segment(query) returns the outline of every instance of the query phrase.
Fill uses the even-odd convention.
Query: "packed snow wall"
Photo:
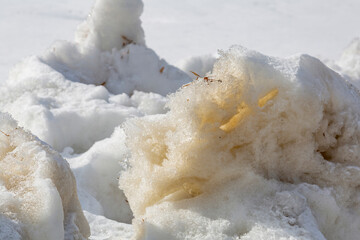
[[[70,169],[69,165],[61,156],[47,145],[29,133],[18,127],[16,122],[8,115],[0,113],[0,222],[0,239],[14,239],[45,240],[52,239],[56,240],[87,239],[90,234],[89,226],[84,216],[78,199],[75,179],[73,174]]]
[[[184,86],[170,98],[168,114],[127,120],[125,130],[131,154],[128,170],[121,175],[120,184],[134,213],[138,239],[356,239],[360,232],[360,198],[359,193],[360,167],[360,96],[358,91],[337,74],[313,57],[302,55],[284,59],[273,58],[238,46],[222,53],[220,58],[215,64],[212,74]]]

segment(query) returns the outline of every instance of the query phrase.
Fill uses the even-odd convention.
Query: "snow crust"
[[[124,191],[134,215],[137,239],[356,239],[360,233],[359,202],[358,186],[360,175],[360,133],[359,129],[360,111],[360,93],[339,75],[328,68],[318,60],[307,55],[300,55],[285,59],[272,58],[240,47],[234,47],[222,53],[211,74],[205,78],[196,80],[171,96],[169,104],[170,111],[166,114],[133,119],[126,121],[125,131],[131,154],[130,166],[120,179],[120,186]]]
[[[58,153],[29,133],[18,127],[16,122],[8,115],[0,113],[0,213],[0,239],[31,239],[36,240],[59,239],[86,239],[90,234],[89,226],[83,214],[77,195],[75,179],[68,164]]]

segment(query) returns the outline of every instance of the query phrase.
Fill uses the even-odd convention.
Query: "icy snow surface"
[[[9,112],[19,125],[38,137],[42,142],[17,126],[10,116],[1,114],[0,131],[1,154],[0,159],[1,192],[0,239],[80,239],[88,236],[88,222],[91,229],[90,239],[355,239],[360,235],[359,183],[360,177],[360,97],[357,89],[346,81],[359,84],[359,40],[355,38],[337,61],[337,52],[356,36],[353,27],[342,23],[360,18],[355,10],[360,2],[348,0],[344,5],[337,0],[313,2],[260,1],[249,3],[229,0],[219,5],[216,1],[145,1],[144,24],[149,33],[158,32],[157,38],[150,34],[146,42],[140,19],[144,6],[142,0],[97,0],[89,16],[77,29],[74,41],[59,41],[53,44],[41,55],[28,57],[16,65],[0,89],[0,112]],[[36,0],[34,5],[25,4],[22,9],[28,14],[34,11],[36,21],[45,13],[66,24],[73,25],[85,17],[83,1],[77,2],[71,12],[66,6],[67,1],[49,6],[47,12],[40,12],[41,0]],[[282,58],[269,57],[236,45],[215,55],[216,48],[226,48],[236,42],[276,55],[284,55],[300,51],[308,51],[332,58],[327,64],[343,75],[337,74],[315,58],[305,55]],[[186,72],[168,64],[157,53],[175,62]],[[7,1],[7,9],[16,9],[20,0]],[[210,25],[213,32],[208,32],[202,27]],[[11,15],[2,8],[4,18]],[[178,42],[174,45],[169,39],[175,37]],[[200,76],[192,82],[196,76],[188,71],[193,71]],[[338,33],[333,36],[334,27]]]

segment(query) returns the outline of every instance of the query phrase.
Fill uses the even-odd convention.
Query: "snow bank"
[[[77,195],[75,179],[68,164],[61,157],[61,156],[31,134],[18,127],[16,123],[10,116],[0,113],[0,209],[1,213],[0,220],[0,239],[32,239],[36,240],[61,239],[86,239],[90,234],[89,226],[83,214]]]
[[[306,55],[283,59],[269,57],[238,47],[234,47],[223,53],[215,65],[211,76],[193,82],[171,96],[168,114],[129,120],[126,124],[127,143],[131,151],[130,168],[120,177],[120,186],[124,191],[135,217],[134,222],[138,238],[153,239],[356,239],[360,233],[360,201],[358,191],[360,176],[360,133],[359,129],[360,113],[360,97],[358,91],[318,60]]]

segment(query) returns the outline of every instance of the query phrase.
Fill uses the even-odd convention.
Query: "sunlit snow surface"
[[[355,239],[360,233],[358,184],[360,177],[359,93],[345,79],[357,85],[360,78],[360,40],[355,38],[358,33],[351,23],[360,18],[355,10],[359,5],[358,1],[260,1],[170,1],[160,0],[148,1],[134,0],[98,0],[88,18],[84,21],[92,3],[86,1],[49,3],[40,0],[31,2],[2,0],[4,7],[0,11],[0,26],[7,34],[1,34],[0,76],[5,76],[9,67],[25,54],[37,54],[23,60],[12,69],[7,82],[1,80],[0,97],[0,111],[10,113],[19,123],[57,151],[67,160],[77,181],[77,194],[91,229],[91,239],[249,239]],[[16,239],[47,239],[52,232],[51,239],[76,239],[88,236],[82,215],[71,213],[79,210],[74,183],[59,183],[58,178],[73,179],[70,172],[51,173],[39,163],[40,180],[48,184],[42,191],[52,190],[52,194],[44,198],[36,191],[25,192],[31,181],[18,181],[15,189],[7,181],[1,180],[0,236]],[[58,162],[65,162],[43,142],[30,141],[28,133],[16,134],[7,125],[17,127],[11,120],[3,118],[1,133],[1,164],[8,168],[24,155],[31,173],[31,162],[39,159],[30,154],[13,152],[17,145],[8,140],[13,134],[26,144],[38,144],[39,151],[50,151]],[[300,52],[307,52],[327,58],[326,63],[341,74],[344,78],[329,69],[318,60],[307,55],[298,55],[288,58],[269,57],[239,46],[220,52],[218,61],[214,55],[219,48],[227,49],[231,44],[240,44],[269,54],[282,56]],[[44,200],[43,207],[37,211],[21,210],[11,204],[24,202],[24,190],[28,201]],[[64,217],[61,213],[61,201],[44,201],[69,195],[74,207],[69,207],[62,201]],[[16,167],[0,176],[10,182],[19,175]],[[191,70],[203,77],[191,83]],[[159,57],[164,57],[182,68],[183,72]],[[340,58],[340,51],[353,39]],[[55,39],[71,40],[51,43]],[[42,209],[53,209],[47,214]]]

